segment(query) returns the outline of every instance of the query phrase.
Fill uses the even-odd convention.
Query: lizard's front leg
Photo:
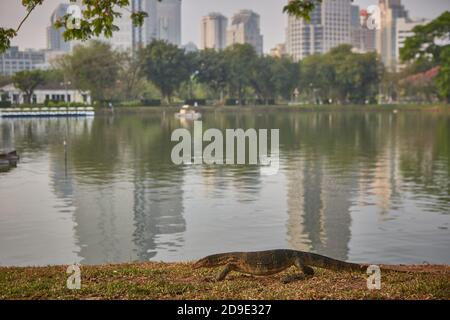
[[[221,281],[224,280],[228,273],[236,269],[235,265],[233,264],[227,264],[223,270],[217,275],[216,279],[217,281]]]

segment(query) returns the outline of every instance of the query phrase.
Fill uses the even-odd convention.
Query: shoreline
[[[413,104],[385,105],[299,105],[291,106],[284,104],[278,105],[241,106],[201,106],[195,107],[195,110],[206,113],[253,112],[257,113],[281,111],[286,112],[334,112],[357,111],[362,112],[366,111],[391,112],[395,110],[399,112],[406,111],[427,112],[446,113],[450,113],[450,105],[440,104],[423,104],[425,105]],[[179,112],[180,106],[171,105],[169,106],[119,106],[114,108],[114,113],[120,114],[135,113],[144,113]],[[96,109],[96,114],[103,115],[112,114],[108,108],[102,107]]]
[[[193,270],[191,262],[185,263],[146,262],[142,263],[107,264],[103,265],[81,265],[81,290],[68,290],[65,283],[70,275],[66,273],[67,266],[26,267],[0,267],[0,299],[150,299],[154,300],[167,299],[282,299],[446,299],[450,299],[450,265],[389,265],[402,272],[382,270],[380,290],[367,290],[367,274],[316,269],[316,274],[312,277],[287,284],[280,283],[282,277],[297,272],[294,267],[273,276],[258,277],[232,272],[226,280],[221,282],[213,281],[218,268]]]

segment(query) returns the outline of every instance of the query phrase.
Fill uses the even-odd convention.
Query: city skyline
[[[182,0],[182,34],[181,45],[193,41],[199,48],[201,39],[200,24],[201,18],[211,12],[219,12],[228,17],[243,9],[250,9],[261,15],[261,32],[264,37],[264,52],[268,53],[271,48],[285,41],[285,31],[287,24],[287,16],[281,12],[286,0],[248,0],[244,3],[236,0]],[[18,45],[21,49],[30,48],[41,49],[46,48],[47,41],[46,36],[48,24],[51,14],[59,4],[67,1],[55,0],[46,0],[42,6],[37,8],[30,17],[17,37],[12,41],[12,45]],[[402,2],[412,18],[422,18],[431,19],[437,16],[445,10],[450,10],[450,5],[447,0],[431,0],[424,3],[418,0],[403,0]],[[0,3],[0,18],[3,27],[15,27],[24,15],[26,10],[16,1],[12,0],[5,0]],[[355,0],[353,4],[365,8],[378,2],[374,0]]]

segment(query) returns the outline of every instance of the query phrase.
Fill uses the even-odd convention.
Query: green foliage
[[[9,48],[11,43],[11,39],[15,37],[17,34],[16,30],[15,30],[11,28],[0,28],[0,53],[4,52],[5,50]]]
[[[17,72],[13,77],[14,85],[24,93],[24,103],[31,103],[31,98],[34,92],[37,87],[45,82],[45,77],[43,71],[39,70],[34,70],[30,71],[25,71]]]
[[[235,44],[226,48],[224,52],[229,72],[228,83],[230,93],[236,95],[241,102],[244,98],[245,89],[251,84],[251,80],[254,73],[253,72],[257,58],[258,57],[253,47],[248,44]]]
[[[440,59],[441,63],[440,67],[439,72],[436,78],[436,85],[439,93],[442,98],[448,103],[450,103],[450,46],[446,46],[446,48],[441,51]]]
[[[198,70],[199,72],[197,78],[199,82],[207,85],[216,95],[220,95],[219,99],[222,103],[225,90],[229,81],[229,70],[226,58],[224,51],[216,51],[212,49],[207,49],[200,52],[198,58],[199,59],[198,66]]]
[[[23,24],[29,16],[31,13],[37,6],[42,4],[44,0],[22,0],[22,6],[26,8],[27,12],[26,16],[23,18],[16,29],[10,28],[1,28],[0,26],[0,53],[4,52],[4,51],[10,47],[11,39],[17,36],[18,32]]]
[[[446,44],[450,38],[450,12],[446,11],[428,24],[416,26],[413,30],[414,36],[407,38],[403,47],[400,52],[401,59],[413,65],[425,65],[430,68],[433,66],[439,66],[439,72],[435,79],[436,88],[441,98],[446,102],[450,102],[450,44]]]
[[[310,14],[314,8],[316,3],[320,3],[323,1],[321,0],[290,0],[288,4],[283,8],[283,12],[293,16],[298,16],[296,17],[302,18],[308,21],[310,20]]]
[[[142,64],[141,72],[145,77],[156,85],[167,102],[170,102],[172,96],[175,90],[177,90],[183,82],[189,80],[193,66],[192,61],[189,57],[183,50],[172,44],[162,41],[154,41],[140,52]]]
[[[58,108],[65,107],[83,107],[87,106],[83,103],[73,102],[68,103],[63,101],[45,101],[44,104],[45,106],[50,107],[60,107]]]
[[[301,61],[300,67],[302,88],[309,91],[310,96],[314,102],[321,101],[326,104],[329,100],[340,103],[365,103],[366,100],[373,101],[378,91],[378,86],[381,76],[382,65],[374,53],[359,54],[351,52],[351,46],[347,45],[342,45],[333,49],[326,54],[309,56]]]
[[[283,57],[284,58],[272,58],[271,71],[273,75],[272,78],[274,82],[276,94],[280,96],[284,99],[288,100],[292,97],[294,90],[298,87],[300,78],[300,71],[299,64],[291,61],[291,59]],[[276,98],[276,95],[272,97]]]
[[[0,100],[0,108],[7,108],[11,107],[11,101],[5,100]]]
[[[0,74],[0,87],[2,87],[8,84],[12,83],[12,77],[8,76],[9,75],[4,75]]]
[[[442,45],[439,40],[448,41],[450,38],[450,12],[446,11],[440,15],[440,16],[429,23],[424,25],[418,25],[413,30],[414,36],[406,38],[403,48],[400,51],[400,58],[405,62],[418,59],[419,58],[433,60],[435,64],[439,64],[441,60],[441,51],[450,45]]]
[[[72,53],[62,57],[58,64],[62,71],[66,80],[71,81],[74,86],[83,91],[91,91],[92,100],[98,102],[112,99],[114,95],[121,67],[121,62],[120,55],[112,49],[110,45],[99,41],[92,41],[86,46],[79,46],[75,47]]]
[[[276,93],[276,85],[274,77],[276,75],[273,71],[274,59],[271,57],[258,57],[254,62],[252,70],[252,74],[250,79],[250,83],[255,92],[259,99],[266,101],[270,99],[275,97]]]

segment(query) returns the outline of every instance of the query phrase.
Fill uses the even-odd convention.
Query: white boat
[[[201,113],[197,112],[194,110],[193,110],[191,106],[187,105],[183,105],[178,113],[175,114],[175,117],[179,119],[197,120],[198,119],[202,117]]]
[[[94,116],[96,111],[91,107],[68,107],[70,108],[62,107],[53,107],[51,108],[47,107],[43,107],[39,108],[33,107],[35,108],[10,108],[0,109],[0,118],[5,117],[55,117],[59,116],[68,117],[75,117]]]

